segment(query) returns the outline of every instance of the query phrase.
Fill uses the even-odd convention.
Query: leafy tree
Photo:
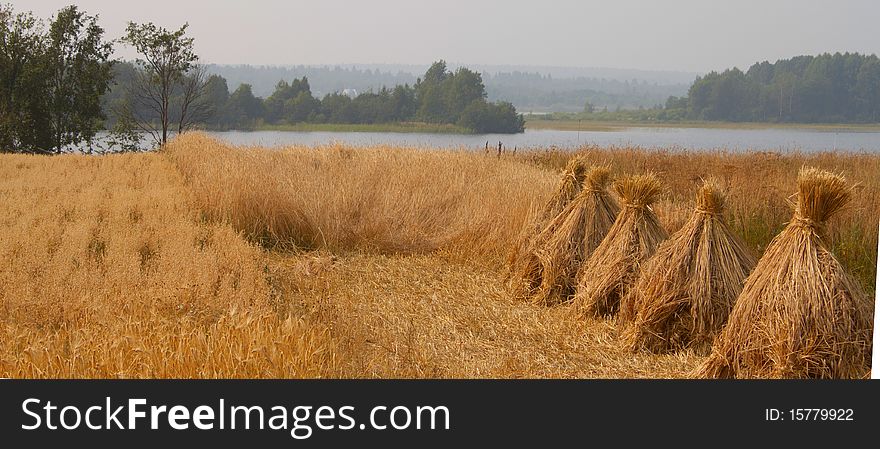
[[[280,121],[284,114],[284,103],[291,98],[290,86],[286,81],[282,80],[277,83],[273,94],[264,100],[265,116],[266,121],[270,123],[276,123]]]
[[[880,108],[880,60],[873,58],[865,61],[860,67],[856,77],[855,87],[853,87],[856,100],[856,107],[860,114],[866,121],[877,122],[880,118],[878,115],[878,108]]]
[[[272,123],[298,123],[302,122],[360,124],[402,122],[425,119],[424,115],[430,115],[429,122],[466,124],[475,131],[496,132],[522,132],[522,118],[510,104],[488,104],[481,75],[463,67],[452,74],[441,60],[426,72],[425,81],[419,80],[416,86],[399,85],[391,89],[383,87],[377,92],[370,90],[354,97],[337,92],[326,95],[320,100],[313,96],[308,78],[295,79],[289,82],[283,80],[278,82],[273,93],[265,100],[255,97],[251,86],[244,84],[230,95],[224,78],[217,76],[207,77],[203,101],[207,110],[214,111],[201,121],[207,126],[220,129],[251,129],[259,122]],[[172,91],[171,103],[176,104],[183,91],[176,89]],[[470,108],[469,117],[462,119],[462,114]],[[118,72],[120,76],[127,76],[127,70]],[[110,96],[118,97],[114,89]],[[149,116],[149,109],[144,116]]]
[[[254,96],[251,85],[247,84],[241,84],[229,97],[227,105],[228,115],[231,122],[246,127],[253,127],[256,121],[263,116],[263,108],[262,101]]]
[[[446,61],[440,60],[433,63],[426,72],[422,81],[422,84],[427,85],[440,85],[447,79],[450,77],[450,73],[447,69]]]
[[[392,118],[397,121],[404,121],[411,120],[415,115],[417,108],[414,89],[407,85],[398,85],[391,91],[389,100]]]
[[[46,111],[51,126],[52,148],[56,153],[69,146],[75,146],[88,141],[90,149],[92,140],[101,127],[101,120],[105,118],[101,105],[101,97],[108,89],[112,74],[110,57],[112,50],[111,44],[103,40],[104,31],[97,23],[97,17],[87,15],[75,6],[69,6],[59,11],[50,25],[46,55],[46,76],[47,88],[45,92],[48,107]]]
[[[352,100],[349,96],[339,93],[324,95],[324,97],[321,101],[321,111],[327,122],[332,123],[355,123],[356,115],[352,106]]]
[[[419,103],[418,116],[421,120],[428,122],[444,122],[448,120],[449,116],[446,108],[447,104],[444,98],[443,83],[452,75],[447,71],[445,61],[441,60],[432,64],[425,74],[424,79],[418,79],[415,86],[416,100]]]
[[[226,79],[218,75],[210,75],[205,82],[205,102],[208,108],[209,114],[205,121],[209,126],[216,128],[225,128],[229,125],[224,114],[226,109],[226,106],[230,96]]]
[[[45,131],[49,129],[44,92],[46,86],[45,77],[45,58],[46,46],[39,21],[30,13],[15,13],[10,5],[0,5],[0,151],[30,152],[44,150],[51,147],[51,135]]]
[[[289,84],[284,80],[277,82],[275,92],[264,101],[265,113],[265,120],[270,123],[278,123],[282,122],[293,123],[305,121],[313,113],[318,109],[318,103],[312,95],[308,79],[304,77],[300,79],[295,79]]]
[[[458,121],[458,125],[472,130],[478,133],[516,133],[523,132],[524,128],[524,120],[521,114],[517,114],[512,104],[505,102],[497,103],[489,103],[482,101],[474,101],[463,111]]]
[[[309,90],[303,90],[298,93],[296,97],[285,102],[285,119],[291,123],[306,122],[313,118],[316,113],[320,110],[320,102],[314,98]]]
[[[441,85],[444,91],[446,104],[445,108],[448,114],[447,120],[451,122],[456,121],[463,110],[475,101],[485,101],[486,94],[481,75],[463,67],[458,69],[455,73],[449,76]]]

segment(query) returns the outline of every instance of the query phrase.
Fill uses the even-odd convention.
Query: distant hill
[[[698,74],[686,72],[633,70],[629,69],[522,66],[468,65],[473,69],[481,73],[490,101],[508,101],[524,112],[581,111],[588,101],[596,108],[627,109],[653,106],[664,103],[669,96],[683,96]],[[365,65],[340,64],[332,66],[277,66],[209,65],[208,71],[225,77],[232,90],[242,83],[252,84],[254,95],[265,97],[273,92],[278,81],[307,77],[314,93],[320,97],[327,94],[352,89],[362,92],[398,85],[416,83],[417,73],[424,73],[428,65],[369,64]],[[452,70],[461,64],[448,64]]]

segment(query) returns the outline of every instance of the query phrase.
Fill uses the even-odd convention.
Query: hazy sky
[[[297,1],[154,0],[146,3],[115,0],[81,0],[74,3],[91,14],[97,13],[110,38],[120,37],[127,21],[153,22],[171,29],[187,21],[204,63],[291,64],[374,63],[425,64],[440,58],[459,63],[574,66],[674,70],[702,72],[734,66],[746,68],[753,62],[821,52],[852,51],[880,54],[880,34],[877,30],[880,0],[795,1],[753,0],[725,1],[691,0],[644,1],[534,0],[525,1],[461,0],[406,1],[402,0],[346,1],[331,0]],[[31,10],[44,19],[73,0],[12,1],[16,10]],[[130,51],[118,51],[119,56],[131,57]]]

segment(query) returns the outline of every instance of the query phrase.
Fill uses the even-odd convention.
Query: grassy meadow
[[[501,155],[439,149],[335,146],[274,149],[230,146],[195,132],[175,139],[161,152],[104,156],[0,156],[0,363],[0,377],[686,377],[705,357],[691,352],[662,355],[629,353],[621,345],[615,320],[579,320],[563,307],[547,308],[513,299],[505,282],[507,254],[528,222],[550,195],[571,152],[537,151]],[[587,147],[578,150],[591,161],[610,164],[615,175],[654,170],[664,183],[664,195],[654,210],[669,233],[681,227],[692,211],[694,191],[702,178],[714,175],[729,187],[728,223],[758,255],[792,216],[791,201],[798,169],[806,164],[842,173],[856,186],[852,203],[829,223],[828,238],[833,251],[869,294],[873,295],[880,207],[880,155],[693,152]]]

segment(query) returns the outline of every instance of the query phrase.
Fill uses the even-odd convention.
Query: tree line
[[[510,103],[488,101],[481,75],[464,67],[450,72],[442,60],[433,64],[417,82],[353,95],[334,92],[319,99],[313,96],[307,77],[278,82],[273,93],[264,99],[254,96],[250,85],[242,84],[230,93],[226,80],[217,75],[209,76],[194,50],[194,39],[187,35],[187,24],[174,31],[151,24],[129,22],[123,36],[114,42],[106,39],[96,16],[89,15],[72,5],[59,10],[49,21],[48,27],[30,12],[16,12],[11,5],[0,5],[0,151],[58,153],[74,149],[86,151],[119,151],[140,149],[145,136],[153,148],[164,144],[171,135],[197,127],[219,129],[251,129],[262,124],[329,123],[364,124],[420,121],[429,123],[454,124],[474,132],[522,133],[525,121]],[[116,43],[133,47],[139,56],[133,61],[125,62],[110,59]],[[110,130],[98,139],[99,131]]]
[[[756,63],[745,72],[735,68],[698,77],[684,98],[670,97],[666,102],[662,119],[682,119],[730,121],[820,123],[875,123],[879,121],[878,110],[880,103],[880,59],[875,55],[864,55],[857,53],[827,53],[816,56],[800,56],[771,63],[767,62]]]
[[[486,91],[480,74],[462,67],[453,72],[447,70],[445,62],[441,60],[433,64],[422,78],[418,78],[413,85],[405,84],[357,94],[338,92],[327,94],[320,98],[314,97],[307,77],[279,81],[270,95],[264,98],[256,96],[251,85],[243,82],[231,93],[226,79],[217,74],[204,77],[204,89],[196,104],[199,123],[208,129],[221,130],[245,130],[257,128],[263,125],[288,125],[302,123],[361,124],[382,124],[404,122],[451,124],[479,133],[514,133],[524,131],[524,120],[511,104],[503,102],[494,103],[486,101]],[[109,115],[121,105],[131,104],[125,87],[140,76],[138,67],[130,63],[120,63],[115,69],[116,86],[109,92],[105,101],[105,108]],[[149,107],[138,112],[143,116],[151,114]],[[181,91],[172,95],[181,96],[185,93]]]
[[[658,76],[653,73],[601,70],[550,68],[534,68],[499,66],[468,66],[481,74],[489,101],[509,101],[519,110],[542,111],[579,112],[587,101],[599,109],[631,109],[662,105],[668,97],[685,95],[693,79],[682,81],[684,74],[666,75],[670,79],[649,81],[631,78],[606,78],[602,76]],[[369,66],[264,66],[207,64],[208,73],[224,76],[231,89],[242,83],[251,83],[254,95],[266,97],[272,93],[278,80],[289,80],[308,77],[313,94],[320,98],[329,93],[355,88],[358,92],[377,91],[384,86],[414,84],[417,78],[423,75],[427,67],[385,65]],[[555,70],[559,75],[552,75]]]

